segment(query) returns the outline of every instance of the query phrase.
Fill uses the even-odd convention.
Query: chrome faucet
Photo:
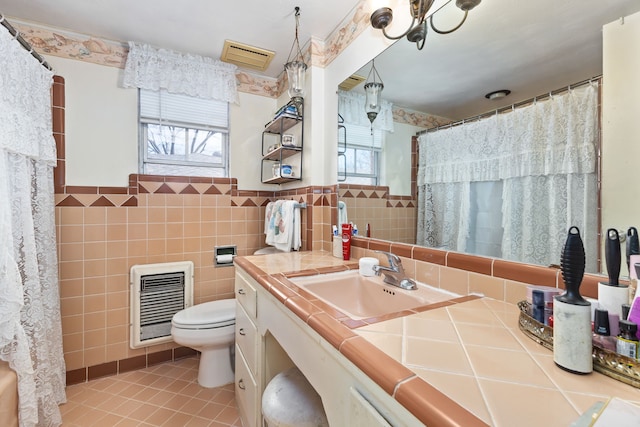
[[[396,255],[390,252],[382,251],[376,251],[376,252],[385,254],[388,259],[389,267],[377,265],[373,267],[374,271],[377,276],[384,274],[384,283],[407,290],[414,290],[418,288],[415,281],[407,277],[404,271],[400,258]]]

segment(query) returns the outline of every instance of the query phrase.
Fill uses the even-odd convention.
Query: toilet
[[[179,311],[173,316],[171,332],[173,341],[177,344],[191,348],[200,352],[200,358],[198,374],[198,382],[201,386],[209,388],[216,387],[230,383],[234,381],[233,361],[233,355],[235,332],[235,313],[236,303],[235,299],[224,299],[195,305]]]

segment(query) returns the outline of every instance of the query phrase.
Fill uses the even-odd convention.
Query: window
[[[140,153],[140,170],[142,174],[222,177],[228,177],[229,115],[227,102],[204,99],[162,91],[139,90]]]
[[[344,134],[342,131],[339,136],[339,151],[338,172],[340,182],[344,182],[353,184],[372,185],[379,185],[379,163],[380,153],[384,137],[384,131],[374,129],[372,135],[370,127],[350,124],[345,123],[346,133],[346,145],[344,139]]]

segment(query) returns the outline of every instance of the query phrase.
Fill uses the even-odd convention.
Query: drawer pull
[[[240,379],[238,382],[238,388],[245,391],[246,387],[244,384],[243,379]]]
[[[242,288],[238,290],[238,294],[242,295],[246,295],[246,294],[243,288]]]
[[[245,336],[246,334],[245,330],[243,329],[245,328],[240,328],[238,331],[239,335]]]

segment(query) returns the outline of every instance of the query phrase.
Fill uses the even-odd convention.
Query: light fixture
[[[384,86],[375,66],[374,60],[372,60],[372,66],[365,83],[364,88],[366,97],[365,102],[365,111],[369,120],[371,121],[371,127],[373,123],[381,109],[381,94]]]
[[[409,0],[409,9],[412,19],[410,26],[406,31],[397,36],[390,36],[386,31],[386,27],[392,22],[393,16],[393,12],[391,8],[387,7],[382,7],[373,12],[370,18],[373,28],[377,29],[381,29],[385,37],[392,40],[396,40],[406,36],[410,42],[415,42],[418,50],[422,50],[427,34],[427,21],[434,32],[441,34],[448,34],[453,32],[460,28],[467,18],[468,12],[480,4],[481,0],[456,0],[456,6],[464,12],[464,16],[459,24],[453,28],[448,30],[441,30],[435,27],[433,23],[433,15],[441,9],[434,11],[429,17],[427,14],[431,8],[435,0]]]
[[[497,90],[486,94],[485,97],[486,98],[490,100],[495,100],[503,98],[507,96],[511,93],[511,91],[506,89],[500,89],[502,90]]]
[[[299,115],[302,114],[303,101],[304,95],[305,77],[307,65],[304,61],[301,49],[300,49],[298,32],[299,28],[299,23],[300,9],[297,5],[295,8],[295,17],[296,21],[294,41],[286,63],[285,62],[284,68],[287,74],[288,82],[288,93]]]

